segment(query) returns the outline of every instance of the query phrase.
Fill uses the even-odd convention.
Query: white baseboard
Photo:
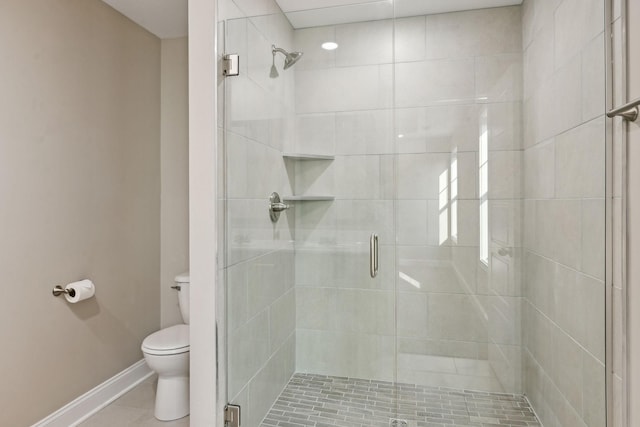
[[[33,425],[32,427],[72,427],[76,426],[130,390],[143,381],[151,376],[153,372],[142,359],[131,366],[76,399]]]

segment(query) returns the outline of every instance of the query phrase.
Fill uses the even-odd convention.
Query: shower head
[[[286,56],[285,61],[284,68],[285,70],[291,67],[292,66],[302,57],[303,53],[301,52],[292,52]]]
[[[283,54],[285,57],[284,68],[285,70],[291,67],[302,57],[303,53],[301,52],[292,52],[290,53],[283,49],[275,47],[275,45],[272,45],[272,53],[275,57],[276,52]]]

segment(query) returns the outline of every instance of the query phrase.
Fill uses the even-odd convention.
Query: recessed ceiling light
[[[326,50],[334,50],[338,48],[338,44],[334,42],[326,42],[322,44],[321,47]]]
[[[399,133],[398,138],[404,138],[404,134],[400,134]]]

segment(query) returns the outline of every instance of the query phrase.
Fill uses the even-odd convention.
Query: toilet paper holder
[[[73,289],[68,289],[68,290],[64,288],[60,285],[57,285],[53,288],[52,293],[54,297],[57,297],[64,294],[68,294],[69,296],[74,297],[75,295],[75,290]]]

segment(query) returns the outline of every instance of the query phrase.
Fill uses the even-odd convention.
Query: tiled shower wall
[[[524,85],[524,173],[525,177],[524,194],[524,293],[523,322],[525,391],[545,426],[605,426],[605,287],[604,283],[605,251],[605,129],[604,8],[605,0],[525,0],[523,7]]]
[[[510,7],[475,11],[295,30],[295,47],[306,54],[296,66],[296,151],[336,155],[335,160],[297,162],[293,167],[296,194],[335,195],[336,201],[296,203],[296,253],[297,371],[364,378],[393,380],[396,361],[399,367],[399,380],[435,385],[516,392],[521,391],[519,246],[522,70],[520,7]],[[479,259],[479,145],[482,139],[488,143],[488,202],[499,219],[489,225],[492,255],[485,266]],[[380,276],[374,280],[369,277],[368,240],[371,232],[379,233],[381,246]],[[466,370],[454,361],[486,361],[481,375],[469,363]],[[324,41],[336,41],[340,47],[332,52],[318,48]],[[396,317],[399,337],[394,338]]]
[[[226,279],[227,360],[228,401],[242,406],[243,424],[257,427],[295,371],[295,303],[293,247],[293,212],[284,212],[276,224],[271,223],[266,205],[271,191],[290,195],[291,189],[282,153],[290,150],[293,139],[293,75],[282,70],[282,57],[276,58],[281,77],[271,80],[269,73],[272,60],[271,44],[288,49],[293,48],[293,29],[274,1],[227,1],[218,1],[226,45],[224,52],[240,54],[240,76],[221,80],[219,97],[225,104],[218,107],[224,118],[225,128],[220,130],[220,139],[225,141],[220,147],[221,170],[225,171],[224,197],[220,205],[225,218],[226,259],[220,259],[222,281]]]

